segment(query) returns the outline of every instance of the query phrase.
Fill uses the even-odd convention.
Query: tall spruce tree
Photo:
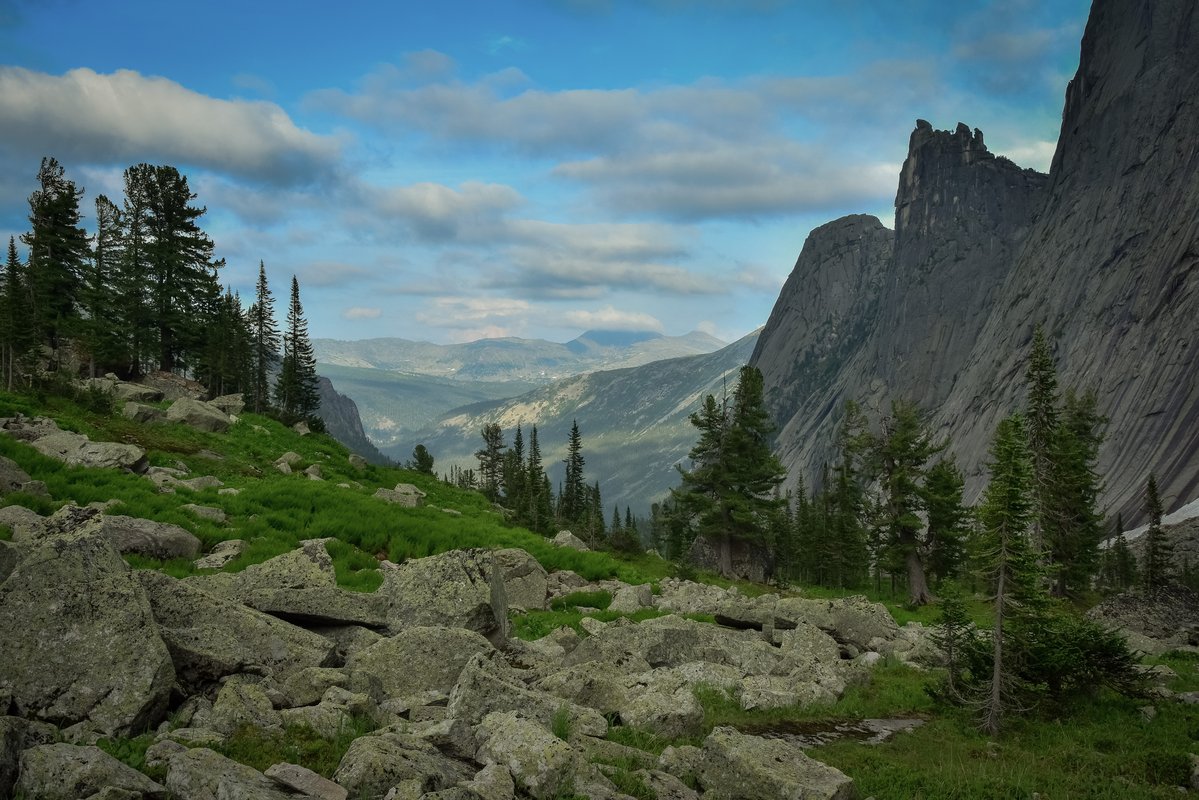
[[[121,214],[117,206],[104,195],[96,197],[96,230],[91,260],[85,271],[81,286],[80,301],[83,317],[80,332],[89,357],[89,373],[91,377],[112,370],[124,370],[126,361],[120,326],[114,324],[117,307],[117,288],[122,258],[123,243]]]
[[[1086,588],[1098,565],[1100,543],[1102,536],[1102,516],[1098,510],[1101,482],[1096,469],[1105,420],[1097,411],[1097,399],[1093,391],[1077,397],[1073,391],[1067,391],[1060,411],[1057,429],[1052,434],[1050,445],[1051,480],[1046,494],[1050,507],[1049,514],[1042,514],[1045,552],[1054,581],[1054,595],[1065,596],[1078,589]]]
[[[543,467],[537,428],[534,424],[530,431],[525,483],[527,494],[524,522],[530,530],[544,535],[549,534],[553,517],[553,508],[552,491]]]
[[[964,504],[963,497],[965,482],[963,477],[952,458],[945,458],[936,462],[926,473],[923,491],[927,520],[927,532],[928,570],[935,580],[939,581],[955,577],[966,563],[966,540],[970,530],[971,511]]]
[[[281,413],[288,419],[300,420],[312,416],[319,406],[315,360],[300,299],[300,291],[297,278],[293,275],[285,330],[283,337],[284,350],[275,391],[276,402]]]
[[[1030,455],[1024,418],[1016,413],[999,422],[991,448],[990,477],[979,513],[982,529],[980,556],[983,569],[995,588],[994,602],[995,622],[992,637],[992,674],[984,706],[984,729],[992,735],[998,733],[1005,715],[1021,691],[1018,674],[1020,664],[1013,654],[1025,649],[1021,640],[1034,630],[1045,605],[1036,553],[1029,540],[1029,530],[1037,515],[1034,497],[1035,471]]]
[[[32,325],[30,293],[24,267],[19,257],[14,238],[10,236],[4,270],[2,291],[0,295],[0,341],[3,345],[0,355],[0,366],[6,388],[11,391],[26,371],[26,366],[37,340],[37,334]]]
[[[1043,328],[1039,326],[1035,327],[1026,375],[1028,391],[1026,421],[1027,437],[1033,465],[1035,514],[1032,530],[1032,542],[1038,553],[1043,552],[1048,529],[1053,528],[1055,511],[1052,504],[1052,493],[1055,475],[1051,448],[1058,429],[1058,385],[1055,366]]]
[[[1162,527],[1163,508],[1155,475],[1151,473],[1146,484],[1143,509],[1149,521],[1144,538],[1144,546],[1140,570],[1142,587],[1148,592],[1155,592],[1168,584],[1172,576],[1171,564],[1172,546],[1165,537]]]
[[[479,490],[492,502],[498,502],[501,498],[504,487],[505,446],[502,428],[498,423],[486,423],[480,431],[484,444],[475,454],[478,461]]]
[[[558,514],[560,525],[582,528],[586,527],[588,521],[587,516],[588,504],[587,487],[583,480],[583,469],[586,461],[582,453],[582,437],[576,419],[573,423],[568,440],[568,452],[565,461],[565,476],[558,505]]]
[[[256,413],[263,413],[270,408],[271,392],[270,377],[280,360],[281,339],[275,319],[274,300],[269,288],[264,263],[260,261],[254,301],[248,312],[251,341],[252,372],[246,404]]]
[[[154,314],[150,291],[151,277],[150,187],[152,167],[146,163],[128,167],[123,173],[124,187],[124,201],[121,222],[122,249],[116,279],[116,305],[115,318],[120,327],[125,346],[126,372],[136,380],[152,367],[156,351]]]
[[[29,196],[30,216],[30,231],[20,238],[28,248],[27,273],[32,320],[40,340],[56,351],[62,337],[72,334],[74,322],[78,319],[78,304],[84,268],[90,253],[88,234],[80,225],[79,202],[84,190],[65,177],[65,169],[51,156],[42,159],[37,178],[39,187]],[[57,368],[57,363],[52,361],[51,368]]]

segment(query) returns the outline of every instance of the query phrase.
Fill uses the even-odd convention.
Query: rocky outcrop
[[[387,502],[410,508],[416,508],[424,505],[425,492],[411,484],[403,483],[397,483],[394,489],[378,488],[374,496]]]
[[[548,577],[545,568],[533,557],[523,550],[514,547],[492,551],[492,563],[503,583],[509,609],[527,611],[542,610],[548,607]]]
[[[430,557],[408,561],[394,569],[384,570],[384,583],[377,592],[390,600],[386,618],[390,628],[396,631],[411,627],[437,625],[466,628],[478,632],[500,647],[507,639],[507,603],[502,576],[493,566],[491,551],[474,549],[451,551]]]
[[[55,422],[47,418],[28,418],[19,416],[0,420],[0,430],[16,439],[27,442],[44,455],[71,466],[123,469],[138,473],[144,472],[147,466],[146,453],[143,449],[135,445],[110,442],[93,442],[85,435],[59,429]]]
[[[838,770],[807,757],[797,745],[778,739],[764,740],[758,737],[742,734],[731,728],[717,727],[705,740],[702,747],[702,758],[698,763],[697,776],[706,793],[730,800],[769,800],[773,798],[801,798],[815,800],[852,800],[856,795],[852,780]]]
[[[121,515],[103,515],[95,519],[93,527],[122,554],[136,554],[159,560],[168,560],[176,558],[194,559],[200,550],[200,541],[195,535],[177,525]]]
[[[1148,594],[1141,591],[1127,592],[1110,597],[1088,611],[1087,617],[1108,627],[1120,630],[1128,640],[1131,647],[1156,655],[1170,650],[1199,646],[1199,594],[1181,586],[1166,586]]]
[[[169,422],[181,423],[202,431],[219,433],[227,431],[231,424],[230,416],[217,407],[208,403],[188,397],[181,397],[173,402],[166,412],[165,418]]]
[[[104,790],[118,790],[129,793],[115,796],[151,800],[169,800],[166,788],[96,747],[59,743],[36,746],[24,751],[20,763],[20,778],[16,786],[17,795],[42,800],[76,800],[89,797]]]
[[[212,750],[202,747],[181,751],[170,758],[166,786],[174,800],[212,800],[222,798],[245,798],[249,800],[295,800],[296,795],[256,770],[220,755]]]
[[[913,132],[897,195],[893,253],[884,261],[876,314],[863,313],[862,324],[872,329],[838,359],[827,361],[829,377],[818,379],[791,366],[804,363],[803,323],[841,308],[835,296],[806,293],[798,278],[783,291],[751,361],[764,371],[768,399],[779,423],[778,451],[787,468],[812,480],[828,456],[843,401],[854,397],[878,414],[890,399],[914,400],[932,413],[933,428],[952,437],[951,450],[968,473],[970,495],[981,489],[988,444],[999,418],[1024,404],[1023,370],[1034,325],[1050,333],[1062,386],[1099,391],[1099,411],[1110,419],[1098,469],[1105,477],[1104,506],[1131,522],[1141,518],[1140,496],[1146,474],[1155,472],[1169,510],[1199,496],[1199,427],[1196,423],[1194,302],[1199,288],[1199,166],[1193,146],[1199,127],[1199,17],[1189,0],[1098,0],[1084,34],[1078,72],[1067,88],[1061,135],[1048,179],[987,153],[980,134],[963,126],[943,133],[920,121]],[[827,232],[817,228],[806,247],[802,274],[816,274],[839,258],[826,243]],[[860,259],[848,282],[867,285],[880,270]]]
[[[328,377],[318,376],[317,390],[319,402],[316,414],[325,424],[327,433],[360,457],[371,463],[383,465],[390,463],[388,458],[379,451],[364,430],[357,405],[352,398],[338,392]]]
[[[66,726],[82,722],[109,735],[127,735],[157,722],[164,716],[175,676],[167,646],[160,637],[144,590],[114,548],[100,534],[85,532],[52,533],[26,545],[19,563],[0,587],[0,641],[4,642],[4,671],[0,678],[0,688],[8,692],[17,714]]]
[[[463,667],[475,654],[489,652],[495,648],[480,634],[461,628],[435,627],[413,627],[405,630],[390,638],[386,638],[354,655],[346,664],[346,671],[352,674],[359,672],[377,681],[383,697],[400,698],[429,691],[449,692],[456,683]]]

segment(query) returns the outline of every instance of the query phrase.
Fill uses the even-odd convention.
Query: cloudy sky
[[[446,342],[505,335],[566,340],[589,328],[648,329],[676,335],[698,328],[730,341],[764,323],[809,229],[845,213],[874,213],[890,226],[897,176],[916,117],[950,129],[959,121],[983,129],[989,147],[1023,165],[1047,170],[1058,132],[1064,86],[1074,71],[1089,3],[1079,0],[956,2],[921,0],[508,0],[223,2],[0,0],[0,235],[23,232],[40,157],[54,154],[86,192],[83,206],[90,229],[97,194],[120,201],[121,171],[135,162],[172,163],[188,176],[225,267],[222,281],[249,297],[260,259],[278,297],[297,274],[312,336],[348,339],[390,336]]]

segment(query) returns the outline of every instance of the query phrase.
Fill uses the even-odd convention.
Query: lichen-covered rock
[[[852,800],[855,796],[853,781],[838,770],[808,757],[798,745],[779,739],[768,739],[740,733],[733,728],[716,727],[702,745],[702,757],[697,766],[697,774],[706,794],[734,800]]]
[[[235,675],[229,677],[221,688],[210,710],[197,716],[192,722],[195,726],[212,730],[227,736],[246,726],[265,731],[279,731],[282,727],[282,719],[264,690],[257,681],[246,676]]]
[[[20,759],[20,777],[15,788],[17,795],[36,800],[77,800],[91,796],[105,789],[117,789],[129,792],[129,796],[151,800],[167,800],[168,794],[166,788],[96,747],[60,743],[35,746],[24,751]]]
[[[12,541],[17,542],[29,541],[38,537],[44,532],[46,519],[34,511],[23,506],[11,505],[0,508],[0,524],[10,529],[12,533]]]
[[[394,489],[380,488],[375,492],[374,496],[387,502],[410,508],[416,508],[424,505],[426,493],[411,484],[397,483]]]
[[[628,702],[627,680],[626,676],[597,661],[591,661],[585,663],[561,669],[536,682],[533,688],[599,711],[604,714],[619,712]]]
[[[236,415],[241,414],[245,407],[244,395],[241,393],[232,394],[215,397],[208,401],[208,404],[216,408],[227,415]]]
[[[774,624],[777,629],[791,629],[803,623],[815,626],[829,634],[841,644],[851,646],[860,651],[869,649],[872,640],[891,641],[899,635],[899,627],[882,603],[875,603],[860,595],[848,597],[828,600],[792,597],[779,599],[774,608]]]
[[[420,793],[450,788],[473,777],[475,771],[461,762],[446,757],[432,744],[416,736],[387,732],[357,738],[350,745],[333,776],[333,781],[345,788],[352,797],[382,797],[392,787],[406,780],[415,781]]]
[[[496,763],[506,767],[518,787],[532,796],[544,800],[556,797],[558,793],[570,780],[578,762],[577,755],[568,743],[557,738],[541,725],[523,718],[513,712],[498,712],[487,715],[475,730],[481,744],[475,759],[481,763]]]
[[[180,510],[184,510],[194,515],[222,525],[227,519],[226,513],[222,508],[188,503],[180,506]]]
[[[607,733],[607,722],[599,712],[545,692],[533,690],[519,683],[519,679],[508,672],[497,653],[480,653],[471,658],[461,672],[458,681],[450,695],[447,709],[450,717],[476,724],[489,714],[498,711],[515,711],[547,728],[551,726],[556,715],[561,711],[565,713],[573,732],[581,735],[602,736]]]
[[[31,480],[31,476],[27,473],[14,461],[4,456],[0,456],[0,495],[18,491]]]
[[[620,717],[623,724],[651,730],[665,737],[674,738],[693,735],[701,732],[703,721],[703,711],[691,689],[685,688],[671,693],[659,691],[643,691],[632,696],[620,709]]]
[[[193,565],[198,569],[221,569],[242,554],[248,545],[246,541],[239,539],[224,540],[217,543],[208,554],[193,561]]]
[[[98,531],[103,536],[122,554],[136,554],[165,561],[176,558],[195,558],[200,548],[200,539],[180,526],[121,515],[104,515],[95,519],[92,523]]]
[[[648,583],[635,586],[623,585],[614,592],[607,610],[623,613],[633,613],[643,609],[653,607],[654,601],[651,587]]]
[[[548,606],[548,581],[546,571],[537,560],[523,550],[514,548],[495,550],[492,556],[493,566],[498,570],[503,581],[509,608],[527,611],[534,610],[545,610]]]
[[[256,770],[220,755],[210,749],[199,747],[176,754],[170,758],[169,769],[165,783],[174,800],[268,800],[295,800],[296,794],[281,787],[272,780]]]
[[[71,466],[123,469],[138,473],[144,471],[147,465],[145,450],[135,445],[110,442],[92,442],[84,435],[67,431],[58,430],[31,441],[32,446],[42,454]]]
[[[95,534],[51,534],[27,546],[25,555],[0,588],[0,640],[4,645],[4,679],[18,714],[66,726],[87,720],[101,732],[122,736],[158,722],[164,714],[175,677],[170,655],[158,632],[144,591],[109,541]]]
[[[296,792],[304,797],[316,800],[346,800],[349,794],[344,788],[312,771],[300,765],[280,763],[267,768],[264,775],[282,786]]]
[[[181,397],[172,403],[166,412],[166,421],[181,423],[202,431],[221,433],[227,431],[232,423],[227,414],[218,408],[208,403],[188,397]]]
[[[345,670],[350,673],[364,672],[377,678],[384,697],[401,697],[431,690],[448,692],[454,687],[465,664],[477,653],[491,652],[495,649],[481,634],[462,628],[430,627],[422,626],[404,630],[392,637],[383,639],[349,659]]]
[[[350,675],[342,669],[317,667],[310,667],[293,672],[282,684],[281,691],[288,707],[292,708],[317,704],[329,688],[336,686],[344,688],[350,685]]]
[[[0,797],[10,797],[18,776],[20,755],[24,750],[37,745],[54,743],[59,734],[58,729],[51,725],[11,716],[0,716]]]
[[[335,685],[327,690],[317,705],[285,709],[280,712],[280,716],[285,726],[303,725],[310,728],[326,738],[333,739],[352,724],[355,718],[364,718],[374,720],[378,715],[378,708],[375,702],[368,694],[352,692]]]
[[[161,421],[166,419],[165,411],[157,407],[134,401],[127,401],[122,408],[122,413],[124,417],[140,424],[150,424]]]
[[[395,569],[384,571],[384,581],[377,593],[389,598],[388,626],[395,631],[418,626],[444,626],[468,628],[481,634],[497,646],[502,646],[507,637],[507,601],[499,571],[493,568],[491,551],[478,549],[452,551],[406,562]]]
[[[328,666],[334,659],[334,644],[327,639],[241,604],[212,595],[189,584],[153,571],[139,571],[135,575],[150,597],[154,618],[170,652],[180,684],[187,690],[202,689],[225,676],[243,672],[264,671],[281,680],[298,670],[308,667]]]

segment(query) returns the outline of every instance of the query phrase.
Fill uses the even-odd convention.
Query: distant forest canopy
[[[244,393],[249,407],[258,412],[276,411],[285,418],[312,418],[318,406],[315,361],[294,275],[283,329],[279,328],[262,261],[255,298],[249,305],[217,279],[224,260],[214,258],[214,243],[200,225],[207,208],[197,205],[187,179],[174,166],[140,163],[123,171],[124,195],[119,204],[101,194],[95,198],[94,231],[85,230],[80,206],[84,193],[55,158],[45,157],[37,174],[37,188],[29,197],[29,231],[19,236],[27,255],[22,261],[15,238],[10,238],[0,286],[0,374],[7,389],[28,388],[50,381],[111,373],[133,381],[153,370],[184,374],[205,384],[213,395]]]

